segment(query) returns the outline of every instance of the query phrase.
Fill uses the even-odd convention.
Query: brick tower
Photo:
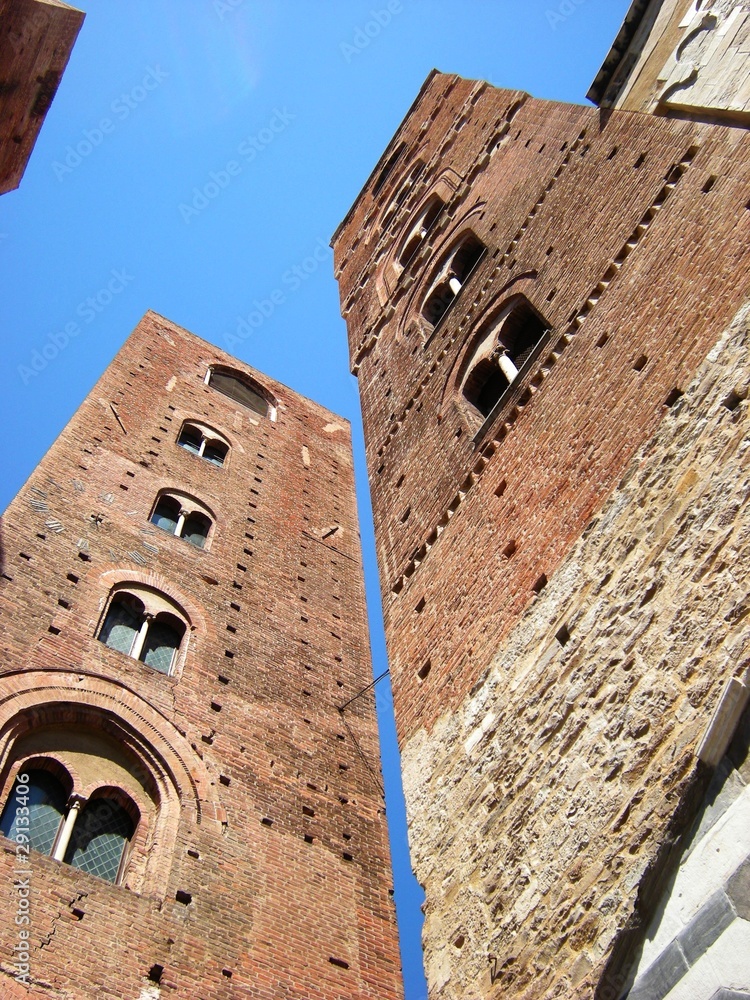
[[[4,515],[2,540],[0,721],[2,945],[0,994],[5,998],[103,998],[214,1000],[230,997],[398,1000],[402,992],[373,698],[368,693],[338,711],[372,680],[348,423],[151,312],[143,319]]]
[[[413,865],[426,892],[425,959],[431,998],[575,998],[702,1000],[750,995],[750,786],[748,690],[750,659],[747,421],[750,267],[750,134],[742,127],[559,104],[433,71],[333,240],[353,373],[358,375]]]
[[[56,92],[74,43],[84,20],[84,13],[59,0],[0,0],[0,195],[18,187],[45,117]]]

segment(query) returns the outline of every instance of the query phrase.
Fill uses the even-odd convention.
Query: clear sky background
[[[146,310],[150,308],[353,421],[375,675],[386,665],[356,381],[348,372],[347,344],[328,243],[433,67],[556,100],[584,103],[586,93],[630,5],[629,0],[390,0],[390,22],[378,24],[372,12],[388,11],[389,0],[79,0],[88,15],[18,191],[0,198],[0,332],[4,362],[0,370],[3,472],[0,482],[0,510],[11,500]],[[421,967],[421,892],[410,873],[390,696],[384,680],[378,697],[407,1000],[424,1000],[426,993]],[[238,336],[244,317],[276,288],[285,298],[250,336]],[[308,275],[294,281],[294,269],[307,260]],[[68,323],[80,331],[65,344]]]

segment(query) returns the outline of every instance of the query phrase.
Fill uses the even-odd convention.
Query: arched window
[[[486,358],[479,362],[472,370],[464,386],[464,395],[468,402],[478,410],[482,416],[487,417],[510,383],[495,359]]]
[[[197,548],[204,548],[207,540],[211,525],[209,518],[199,512],[194,512],[187,517],[184,526],[182,536],[184,538]]]
[[[69,794],[61,781],[47,770],[32,769],[18,774],[0,819],[0,833],[12,840],[22,843],[28,843],[31,848],[47,855],[51,853],[59,832],[66,811]]]
[[[417,220],[410,228],[397,257],[397,270],[403,270],[416,255],[444,207],[444,203],[439,196],[434,195],[429,201]]]
[[[208,511],[191,498],[183,494],[170,494],[159,495],[150,518],[151,523],[168,533],[184,539],[197,548],[205,548],[212,524]]]
[[[207,384],[219,392],[248,409],[264,417],[268,416],[275,420],[275,408],[270,405],[268,400],[256,383],[247,376],[229,371],[210,368],[207,374],[206,380]]]
[[[438,268],[430,290],[423,305],[422,313],[427,322],[434,327],[438,325],[459,294],[468,277],[483,255],[486,248],[473,233],[469,232],[462,237],[442,260]]]
[[[199,430],[191,425],[185,425],[178,439],[178,443],[187,450],[195,454],[202,454],[203,436]]]
[[[461,383],[461,391],[466,401],[482,418],[487,418],[511,384],[514,384],[549,330],[549,326],[524,296],[516,296],[494,318],[479,335],[470,359],[465,368],[466,373]]]
[[[219,805],[203,763],[173,724],[132,689],[129,698],[122,699],[122,684],[101,677],[95,689],[75,690],[74,673],[47,679],[31,671],[21,678],[14,697],[6,698],[0,709],[0,853],[12,851],[20,859],[31,847],[40,852],[30,862],[54,880],[54,866],[41,855],[70,866],[63,872],[66,882],[78,874],[72,867],[81,869],[79,884],[90,878],[84,872],[112,881],[138,893],[164,898],[176,852],[176,836],[191,827],[205,800]],[[111,658],[119,655],[100,648]],[[182,815],[185,806],[191,816]]]
[[[98,637],[103,644],[144,663],[156,671],[169,675],[173,672],[176,658],[186,631],[186,624],[173,609],[168,598],[139,587],[137,593],[126,590],[118,590],[112,597]]]
[[[373,185],[372,192],[373,196],[378,194],[388,178],[396,164],[406,150],[406,144],[402,142],[396,148],[386,161],[379,173]]]
[[[192,453],[217,466],[222,466],[225,462],[229,449],[228,443],[220,438],[216,431],[197,423],[189,422],[184,425],[178,437],[177,442],[179,446]]]
[[[18,772],[0,818],[0,833],[19,844],[26,844],[34,850],[111,882],[119,881],[126,848],[133,838],[139,819],[139,809],[121,789],[104,790],[88,800],[74,791],[68,791],[60,780],[48,770],[33,767]]]
[[[143,602],[131,594],[122,592],[115,595],[111,603],[101,630],[99,636],[100,641],[111,648],[130,655],[141,627],[145,612]]]
[[[179,619],[172,615],[161,613],[151,620],[145,619],[143,624],[146,628],[146,633],[141,652],[137,658],[143,661],[147,665],[158,671],[167,675],[171,673],[174,660],[185,632],[185,626]]]
[[[180,515],[180,503],[175,498],[168,496],[163,496],[158,500],[151,517],[151,522],[161,529],[174,534]]]
[[[213,464],[219,466],[223,466],[228,450],[228,446],[221,442],[215,441],[205,441],[202,454],[202,457]]]
[[[104,796],[91,799],[81,808],[71,835],[63,860],[74,867],[111,882],[118,880],[126,848],[131,841],[137,824],[126,809],[112,798]]]

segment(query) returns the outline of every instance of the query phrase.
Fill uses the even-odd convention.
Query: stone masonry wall
[[[685,393],[629,465],[621,483],[498,650],[490,668],[455,711],[446,711],[430,730],[422,729],[404,744],[402,757],[413,861],[428,898],[424,939],[431,998],[511,997],[515,1000],[585,996],[618,997],[631,968],[602,972],[614,941],[625,926],[649,918],[635,907],[637,888],[655,862],[681,799],[700,767],[694,753],[730,677],[750,683],[750,634],[746,567],[750,554],[750,530],[744,512],[750,490],[748,407],[750,333],[746,309],[710,354]]]
[[[748,704],[707,790],[703,806],[691,830],[683,839],[680,861],[646,932],[632,988],[627,994],[627,1000],[732,1000],[749,995],[744,991],[750,981],[750,838],[746,835],[750,825],[750,708]]]
[[[750,68],[746,57],[750,40],[750,2],[746,0],[711,0],[701,3],[669,0],[660,6],[650,31],[638,31],[625,55],[606,94],[605,106],[652,113],[658,108],[660,113],[693,115],[705,119],[717,118],[732,119],[746,123],[750,120]]]

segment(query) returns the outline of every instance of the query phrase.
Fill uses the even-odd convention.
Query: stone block
[[[727,884],[727,894],[739,917],[750,922],[750,857],[736,871]]]
[[[689,965],[694,966],[734,920],[736,915],[728,897],[724,891],[719,891],[704,905],[677,939],[681,949]]]

